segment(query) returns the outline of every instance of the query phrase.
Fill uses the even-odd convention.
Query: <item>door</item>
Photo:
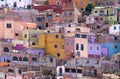
[[[97,70],[95,68],[93,73],[96,78],[97,76]]]

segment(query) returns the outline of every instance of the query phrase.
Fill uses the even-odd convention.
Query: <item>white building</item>
[[[27,8],[27,6],[32,4],[32,0],[0,0],[0,7],[4,6],[15,7],[19,7],[17,8],[23,7]]]
[[[57,72],[56,77],[58,79],[64,79],[65,76],[70,76],[72,79],[72,77],[75,78],[79,78],[83,77],[82,68],[81,67],[77,67],[73,66],[75,67],[72,67],[68,66],[70,67],[66,66],[67,67],[63,66],[57,66],[56,71]]]
[[[120,24],[115,24],[117,25],[111,25],[113,26],[109,27],[109,34],[120,35]]]

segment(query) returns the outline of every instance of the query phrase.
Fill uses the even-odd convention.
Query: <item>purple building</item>
[[[88,41],[89,42],[88,49],[88,56],[89,58],[93,58],[100,59],[102,57],[106,58],[104,59],[108,58],[108,49],[104,47],[105,48],[101,47],[101,44],[97,44],[95,40],[95,37],[93,35],[89,35],[88,38],[89,38]]]
[[[45,53],[44,49],[31,48],[29,48],[25,51],[29,54],[34,55],[44,56],[45,54]]]
[[[92,43],[94,44],[89,44],[88,47],[88,57],[91,58],[100,59],[101,57],[101,46],[98,44],[96,44]]]
[[[106,48],[101,48],[101,57],[102,57],[106,59],[108,58],[108,49]]]

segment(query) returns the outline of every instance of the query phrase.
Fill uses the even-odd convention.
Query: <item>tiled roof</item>
[[[46,5],[36,6],[32,5],[32,8],[38,11],[39,12],[43,12],[44,10],[53,9],[54,12],[61,14],[62,12],[62,7],[61,6],[51,5]]]

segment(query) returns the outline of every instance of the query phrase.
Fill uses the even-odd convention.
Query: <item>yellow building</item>
[[[67,56],[64,51],[65,51],[64,48],[64,44],[65,40],[64,39],[64,35],[63,34],[55,33],[51,33],[49,34],[40,34],[38,38],[38,44],[39,48],[44,48],[47,55],[50,55],[55,57],[59,59],[65,59]]]

